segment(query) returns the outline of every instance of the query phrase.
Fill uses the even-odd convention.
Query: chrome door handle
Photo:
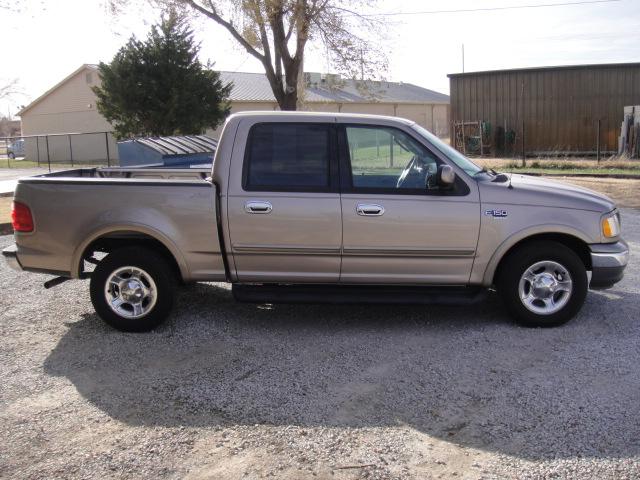
[[[368,216],[380,216],[384,214],[385,210],[383,206],[375,204],[358,204],[356,208],[357,215]]]
[[[261,201],[249,201],[245,203],[245,212],[253,214],[267,214],[271,212],[273,208],[271,202]]]

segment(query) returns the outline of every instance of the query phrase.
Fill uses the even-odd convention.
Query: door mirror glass
[[[454,184],[456,175],[452,167],[448,165],[440,165],[438,168],[437,177],[437,181],[438,185],[442,188],[451,188]]]

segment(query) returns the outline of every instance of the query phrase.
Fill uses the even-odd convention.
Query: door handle
[[[384,214],[385,210],[383,206],[375,204],[358,204],[356,208],[357,215],[368,216],[380,216]]]
[[[273,208],[271,202],[261,201],[249,201],[245,203],[245,212],[253,214],[267,214],[271,212]]]

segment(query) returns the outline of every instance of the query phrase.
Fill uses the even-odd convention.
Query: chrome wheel
[[[152,310],[157,300],[157,287],[151,276],[145,271],[139,268],[131,266],[126,266],[117,269],[109,275],[106,283],[104,292],[107,303],[116,314],[124,318],[133,319],[142,317]]]
[[[573,289],[573,284],[571,276],[565,267],[555,261],[540,261],[527,268],[521,276],[518,289],[520,298],[524,306],[530,311],[540,315],[550,315],[559,311],[568,303]]]

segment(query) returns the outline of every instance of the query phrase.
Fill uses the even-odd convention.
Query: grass
[[[620,174],[638,176],[640,179],[640,161],[627,161],[612,159],[603,160],[599,163],[594,160],[569,160],[547,159],[531,159],[526,161],[526,166],[523,166],[521,160],[489,159],[474,159],[474,162],[486,168],[492,168],[499,171],[521,173],[555,174],[576,175]]]
[[[377,174],[386,173],[384,174],[401,173],[411,159],[413,154],[396,145],[393,150],[393,167],[391,164],[391,152],[388,144],[386,145],[351,148],[351,155],[353,159],[352,164],[353,173],[357,175],[366,174]]]
[[[34,161],[23,159],[14,159],[0,158],[0,168],[9,168],[24,169],[40,167],[41,168],[48,168],[48,162],[40,162],[40,164]],[[69,163],[65,163],[51,162],[51,169],[88,168],[106,166],[106,163],[93,163],[89,162],[85,163],[83,162],[71,164]],[[118,165],[112,164],[113,167]]]
[[[523,168],[519,169],[507,169],[502,171],[526,174],[528,173],[543,174],[566,175],[608,175],[606,174],[637,176],[640,178],[640,170],[615,169],[602,169],[604,168],[596,169],[595,168],[589,169],[560,169],[538,168]]]

